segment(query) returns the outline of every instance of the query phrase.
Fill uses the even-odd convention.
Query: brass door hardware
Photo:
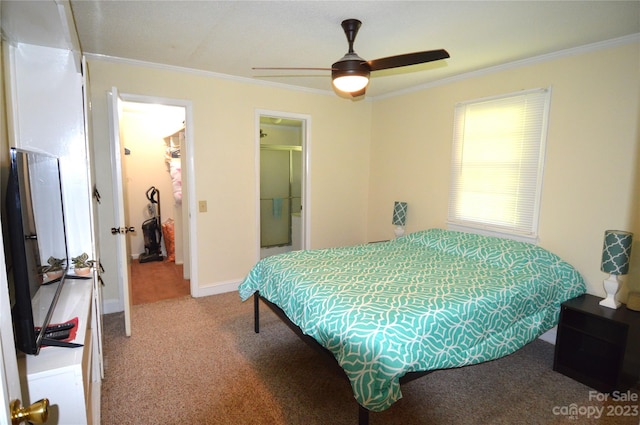
[[[48,418],[48,413],[49,401],[47,398],[40,400],[27,407],[21,407],[21,403],[20,400],[15,400],[11,401],[10,406],[11,417],[12,425],[18,425],[26,421],[32,423],[41,424],[46,422]]]

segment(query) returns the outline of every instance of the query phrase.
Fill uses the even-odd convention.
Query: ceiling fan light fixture
[[[354,53],[348,53],[345,57],[332,65],[332,77],[333,85],[340,91],[348,93],[358,92],[362,90],[368,85],[369,81],[370,71],[366,62]]]
[[[447,51],[443,49],[408,53],[366,61],[356,54],[353,47],[356,36],[361,25],[361,21],[356,19],[345,19],[341,24],[348,42],[348,52],[330,68],[332,75],[332,83],[336,90],[349,95],[355,99],[364,96],[369,82],[370,72],[408,66],[445,59],[450,57]],[[330,70],[326,68],[288,68],[254,68],[252,69],[293,70]]]
[[[348,93],[357,92],[361,90],[367,86],[369,81],[368,77],[360,75],[346,75],[339,77],[333,79],[333,85],[340,91]]]

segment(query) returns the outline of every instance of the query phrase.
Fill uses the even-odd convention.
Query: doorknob
[[[115,227],[111,228],[111,233],[114,235],[121,234],[125,234],[131,232],[135,232],[135,228],[132,226],[128,226],[130,227],[121,227],[117,228]]]
[[[15,400],[11,401],[10,406],[11,417],[12,425],[18,425],[26,421],[33,423],[41,424],[46,422],[48,418],[48,413],[49,401],[47,398],[40,400],[27,407],[21,407],[21,403],[20,400]]]

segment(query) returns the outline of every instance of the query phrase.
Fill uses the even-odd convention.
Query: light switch
[[[199,212],[207,212],[207,201],[205,200],[200,200],[199,203]]]

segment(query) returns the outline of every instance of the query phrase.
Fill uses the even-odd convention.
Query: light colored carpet
[[[261,308],[261,333],[253,332],[253,301],[241,303],[236,292],[197,299],[188,297],[135,306],[132,314],[133,334],[130,338],[124,336],[123,318],[120,313],[104,316],[104,343],[105,377],[102,388],[102,425],[172,425],[185,424],[356,425],[358,410],[348,382],[325,363],[324,358],[305,344],[263,304]],[[638,402],[615,402],[606,406],[601,402],[588,399],[591,389],[552,370],[553,345],[537,340],[512,355],[499,360],[465,368],[438,371],[402,386],[403,398],[386,411],[370,415],[370,425],[447,424],[639,424]],[[600,418],[587,418],[588,408],[605,408]],[[573,418],[563,411],[573,406],[584,412]]]

